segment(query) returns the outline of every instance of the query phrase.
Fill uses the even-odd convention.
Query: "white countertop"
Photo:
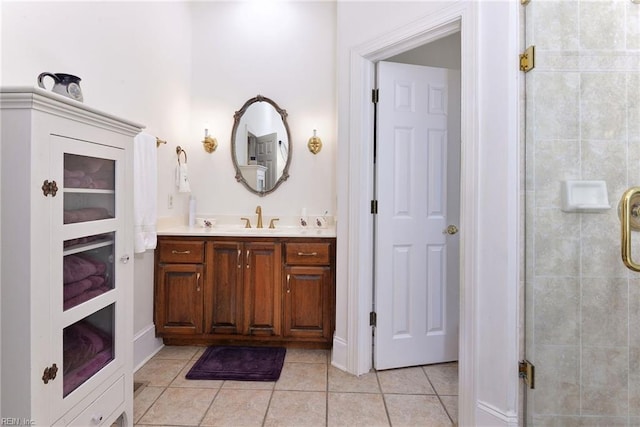
[[[199,226],[191,227],[184,225],[176,225],[166,227],[158,228],[157,233],[160,236],[202,236],[206,237],[217,236],[252,237],[294,237],[317,238],[336,238],[336,230],[334,226],[329,226],[325,228],[308,227],[306,228],[291,226],[276,227],[275,229],[263,228],[245,228],[241,226],[226,225],[214,226],[210,228],[200,227]]]

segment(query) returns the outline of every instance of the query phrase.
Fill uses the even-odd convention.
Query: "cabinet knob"
[[[94,414],[91,419],[91,422],[96,425],[100,424],[101,423],[103,419],[103,415],[99,414]]]
[[[56,377],[58,371],[58,367],[55,363],[51,365],[53,366],[47,367],[45,368],[43,374],[42,379],[44,383],[44,384],[48,384],[48,382],[54,380]]]
[[[125,264],[129,262],[130,258],[131,257],[127,254],[126,254],[122,256],[121,255],[120,261]]]

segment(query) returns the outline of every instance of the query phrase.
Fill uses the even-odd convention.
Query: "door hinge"
[[[372,89],[372,103],[377,104],[379,100],[379,89]]]
[[[535,389],[535,380],[534,382],[535,374],[535,368],[533,364],[527,360],[519,361],[519,378],[523,378],[529,389]]]
[[[377,214],[378,212],[378,201],[376,200],[371,200],[371,214]]]
[[[521,5],[525,6],[530,3],[531,0],[520,0],[521,4]]]
[[[370,326],[377,326],[377,316],[376,312],[372,311],[371,313],[370,311],[370,319],[369,317],[370,322]]]
[[[526,73],[531,70],[535,67],[535,46],[531,45],[525,49],[524,53],[520,54],[519,59],[520,57],[520,70]]]

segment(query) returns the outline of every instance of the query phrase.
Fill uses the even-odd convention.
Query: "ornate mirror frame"
[[[264,196],[276,190],[282,183],[288,179],[289,175],[289,169],[292,157],[292,145],[289,127],[287,121],[287,114],[286,110],[280,108],[276,102],[269,98],[258,94],[256,97],[252,98],[245,102],[241,109],[235,112],[231,138],[231,150],[232,160],[236,173],[235,177],[237,181],[242,183],[249,191],[260,196]],[[236,139],[241,119],[248,108],[253,104],[260,102],[266,102],[272,106],[281,117],[287,136],[287,159],[281,175],[277,180],[272,187],[261,191],[254,188],[248,183],[243,175],[239,165],[236,153]]]

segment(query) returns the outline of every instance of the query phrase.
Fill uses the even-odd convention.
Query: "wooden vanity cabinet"
[[[245,334],[253,336],[281,336],[281,244],[272,242],[253,242],[244,244],[244,281],[245,303],[244,307],[245,321]]]
[[[333,246],[329,243],[294,243],[286,243],[284,275],[284,335],[288,337],[309,338],[318,338],[330,340],[333,332],[333,272],[331,260],[333,259]]]
[[[334,291],[334,239],[202,237],[159,236],[157,249],[155,317],[157,334],[168,344],[256,343],[271,344],[304,343],[317,347],[330,347],[335,314]]]
[[[213,241],[207,243],[207,277],[204,297],[206,334],[240,334],[258,336],[276,336],[281,334],[280,310],[281,244],[272,242]]]
[[[204,315],[205,328],[206,334],[241,335],[243,330],[244,301],[242,244],[231,241],[227,242],[216,241],[207,243],[207,252],[206,263],[208,267],[206,273],[206,282],[204,290],[204,298],[207,308]]]
[[[167,334],[190,335],[201,334],[203,330],[203,294],[202,284],[204,276],[204,242],[200,241],[168,240],[160,240],[156,253],[157,261],[155,295],[155,321],[157,334]]]

